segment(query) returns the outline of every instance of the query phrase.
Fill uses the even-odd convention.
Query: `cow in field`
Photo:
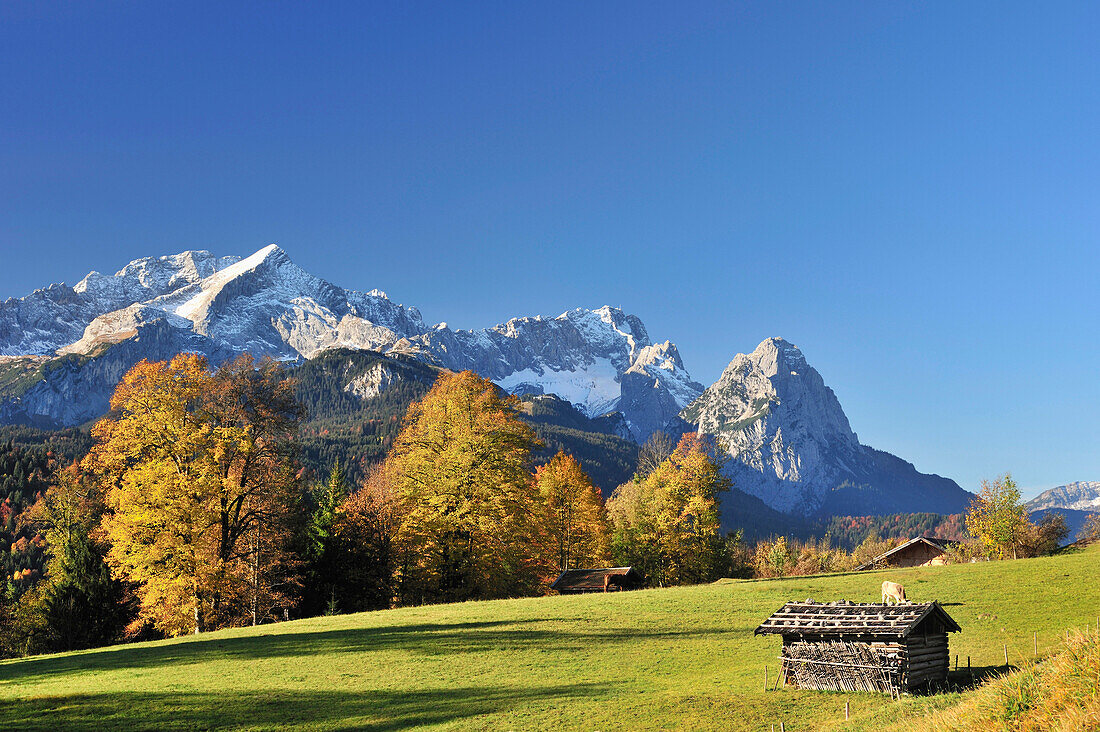
[[[893,599],[897,604],[908,603],[905,593],[904,587],[900,584],[888,581],[882,582],[882,604],[889,604],[889,600]]]

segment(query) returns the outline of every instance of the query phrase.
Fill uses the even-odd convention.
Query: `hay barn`
[[[630,590],[640,588],[643,583],[643,576],[632,567],[621,567],[590,569],[575,569],[565,570],[551,585],[551,589],[563,594],[576,594],[605,591],[605,577],[618,575],[617,585],[608,589],[613,590]]]
[[[880,568],[893,567],[936,566],[946,564],[945,553],[947,549],[947,542],[934,537],[922,536],[908,540],[904,543],[858,567],[856,571]]]
[[[894,694],[940,686],[946,683],[949,666],[948,633],[962,630],[938,603],[890,605],[853,603],[842,601],[824,604],[809,601],[788,603],[761,624],[755,631],[756,635],[779,634],[783,640],[780,675],[784,683],[802,689],[848,691],[876,691]]]

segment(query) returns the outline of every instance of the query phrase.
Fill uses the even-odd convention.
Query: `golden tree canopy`
[[[598,566],[607,560],[609,550],[610,538],[604,503],[598,489],[593,485],[577,460],[564,452],[559,452],[546,464],[537,468],[535,481],[547,513],[545,528],[550,551],[558,571],[585,566]]]
[[[541,512],[531,478],[531,452],[536,443],[532,430],[518,418],[518,402],[514,396],[504,396],[494,384],[468,371],[442,374],[424,399],[410,406],[403,429],[387,459],[384,472],[402,503],[402,518],[398,536],[406,551],[401,577],[402,591],[410,602],[520,595],[536,581],[541,560],[533,555]]]
[[[1023,539],[1032,528],[1027,511],[1021,500],[1021,495],[1010,475],[1006,474],[991,483],[983,480],[979,492],[972,501],[966,513],[965,520],[968,531],[982,542],[990,552],[1001,558],[1011,555],[1015,558],[1017,549]]]
[[[651,472],[619,487],[608,501],[608,514],[614,528],[614,541],[617,553],[624,559],[641,565],[659,584],[674,584],[707,580],[714,571],[720,546],[718,499],[720,493],[729,489],[731,483],[721,472],[720,452],[711,439],[694,433],[683,435],[674,451]]]
[[[168,362],[139,362],[123,377],[110,403],[117,414],[100,420],[92,430],[96,444],[84,464],[100,476],[107,510],[102,526],[110,545],[108,560],[121,575],[137,585],[141,608],[140,622],[150,621],[166,633],[176,634],[241,622],[284,601],[288,587],[283,549],[288,511],[295,499],[295,478],[289,447],[301,413],[288,383],[273,363],[256,364],[245,356],[212,372],[204,357],[183,353]]]

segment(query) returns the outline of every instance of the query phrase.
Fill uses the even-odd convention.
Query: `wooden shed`
[[[755,634],[779,634],[783,640],[780,675],[785,683],[804,689],[848,691],[879,691],[893,694],[941,685],[946,682],[949,666],[948,633],[962,630],[938,603],[887,605],[871,603],[861,604],[844,601],[821,603],[808,601],[787,603],[757,628]]]
[[[888,567],[906,567],[942,565],[946,563],[945,554],[947,547],[947,542],[935,537],[921,536],[909,540],[887,552],[858,567],[856,571]]]
[[[565,570],[551,585],[551,589],[563,594],[576,594],[605,591],[605,578],[609,576],[618,576],[614,585],[608,589],[617,590],[630,590],[640,588],[643,583],[643,576],[632,567],[619,567],[588,569],[573,569]]]

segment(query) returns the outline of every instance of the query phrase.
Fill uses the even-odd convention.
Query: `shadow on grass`
[[[222,660],[238,660],[349,653],[404,652],[443,656],[533,648],[545,651],[577,651],[654,638],[680,638],[738,632],[728,628],[697,628],[690,630],[639,630],[635,628],[602,629],[590,632],[556,630],[524,627],[537,620],[509,620],[440,624],[403,625],[307,632],[278,632],[240,637],[211,636],[146,646],[113,646],[90,652],[56,656],[32,657],[0,665],[0,686],[31,682],[59,674],[118,670],[204,663]]]
[[[607,684],[572,684],[568,685],[518,688],[468,687],[354,694],[336,691],[217,693],[170,693],[126,692],[50,697],[0,703],[0,720],[4,729],[39,730],[168,729],[220,729],[282,727],[301,725],[381,731],[442,724],[508,710],[535,702],[567,704],[582,697],[606,695],[611,687]]]
[[[948,672],[948,688],[952,691],[966,691],[977,687],[991,680],[1016,670],[1016,666],[997,665],[999,666],[974,666],[969,671],[964,668]]]

